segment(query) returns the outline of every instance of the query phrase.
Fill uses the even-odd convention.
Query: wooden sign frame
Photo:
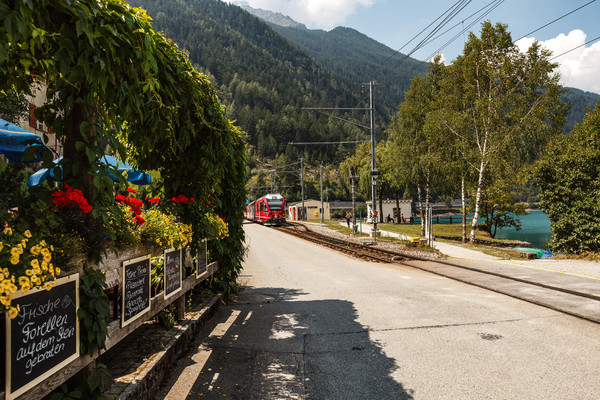
[[[199,278],[206,273],[208,264],[208,251],[207,247],[208,239],[207,240],[206,238],[201,240],[199,245],[198,247],[198,251],[196,261],[196,277]],[[200,272],[200,263],[201,255],[200,248],[203,247],[203,257],[204,265],[203,270],[204,271]]]
[[[183,283],[182,256],[182,249],[180,248],[178,249],[173,248],[169,249],[165,249],[164,252],[163,284],[163,288],[164,300],[174,295],[182,290]],[[177,288],[167,293],[167,255],[171,253],[176,253],[179,252],[179,261],[178,265],[179,269],[179,277],[178,281]]]
[[[80,333],[77,312],[79,308],[79,274],[77,273],[71,275],[57,279],[57,283],[48,293],[62,285],[73,283],[75,284],[75,310],[72,316],[74,317],[75,339],[75,351],[65,359],[42,373],[13,392],[11,387],[12,383],[12,339],[11,332],[12,324],[17,322],[24,308],[13,321],[5,314],[6,349],[5,372],[5,395],[7,400],[13,399],[23,394],[75,360],[80,357]],[[45,291],[44,288],[36,287],[26,293],[19,291],[13,296],[13,301],[22,298]],[[54,339],[57,336],[53,336],[38,343],[38,345],[49,346],[55,344],[51,351],[55,349],[58,345]],[[70,303],[64,306],[65,297],[61,300],[57,299],[55,305],[63,308],[70,307]],[[41,325],[48,331],[48,326],[45,325],[51,321],[46,321]],[[35,338],[41,330],[35,330]],[[56,324],[57,319],[53,319],[53,324]],[[50,301],[46,305],[51,306]],[[33,339],[34,333],[30,333]],[[59,305],[58,302],[63,302]]]
[[[127,261],[123,261],[122,268],[122,283],[123,289],[122,293],[121,314],[121,326],[123,327],[127,325],[143,315],[151,309],[151,274],[152,270],[151,263],[151,256],[149,253],[148,255],[135,258]],[[127,320],[125,320],[126,300],[127,300],[125,294],[127,289],[126,284],[127,281],[126,276],[126,267],[130,265],[140,263],[147,260],[148,270],[148,276],[147,274],[148,283],[147,287],[148,293],[148,299],[145,307]]]

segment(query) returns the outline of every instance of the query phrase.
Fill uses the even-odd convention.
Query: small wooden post
[[[175,314],[176,314],[175,318],[179,321],[183,320],[185,317],[185,293],[184,293],[174,302],[175,304],[176,310]]]

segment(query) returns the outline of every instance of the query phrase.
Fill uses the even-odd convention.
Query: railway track
[[[595,294],[526,279],[480,268],[476,268],[442,260],[426,260],[422,258],[335,238],[312,231],[305,224],[294,223],[284,227],[275,228],[281,231],[355,257],[377,262],[396,263],[497,292],[590,321],[600,324],[600,296]],[[506,285],[506,281],[521,285],[525,285],[547,294],[539,297],[519,293],[528,293],[532,290],[510,290],[511,285]],[[584,302],[582,311],[572,307],[573,299],[580,299],[578,303]],[[557,294],[563,297],[565,306],[556,303]],[[411,261],[426,261],[423,263],[407,263]],[[589,309],[598,309],[590,314]],[[482,279],[481,276],[485,276],[490,279]],[[555,302],[547,300],[553,298]],[[499,280],[504,283],[498,284]]]
[[[335,238],[312,231],[306,225],[298,223],[288,223],[288,226],[278,227],[274,228],[281,231],[321,245],[331,248],[335,250],[355,257],[373,261],[390,263],[411,260],[421,260],[421,258],[414,257],[404,254],[390,251]]]

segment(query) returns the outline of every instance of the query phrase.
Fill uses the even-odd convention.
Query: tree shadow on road
[[[357,313],[352,303],[344,300],[310,300],[302,291],[279,288],[258,288],[248,287],[228,305],[223,307],[204,329],[201,347],[211,350],[210,356],[187,398],[194,398],[277,399],[413,399],[412,394],[391,377],[397,367],[394,360],[386,356],[379,345],[370,339],[368,330],[357,322]]]

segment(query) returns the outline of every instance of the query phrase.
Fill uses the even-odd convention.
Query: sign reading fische
[[[77,316],[77,310],[79,306],[79,274],[74,274],[57,280],[57,285],[50,290],[36,288],[24,294],[18,291],[13,298],[12,304],[20,307],[19,314],[12,320],[6,315],[6,399],[12,399],[24,393],[79,357],[79,330]]]

